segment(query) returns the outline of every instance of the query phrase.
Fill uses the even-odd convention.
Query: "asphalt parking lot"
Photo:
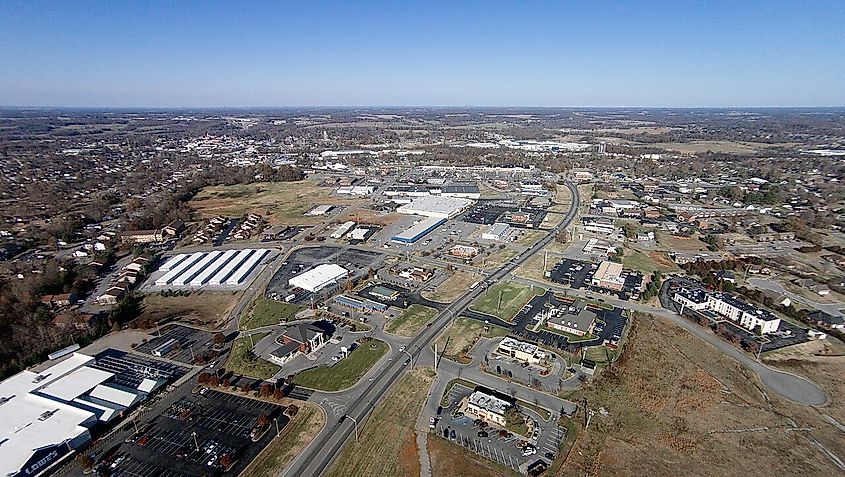
[[[587,262],[569,259],[566,259],[554,265],[550,272],[550,278],[552,282],[563,284],[574,289],[579,289],[588,285],[588,281],[599,265]]]
[[[366,287],[357,293],[358,295],[365,298],[392,306],[403,308],[407,308],[412,302],[409,298],[412,293],[410,290],[404,289],[394,285],[379,283]],[[373,289],[377,287],[381,287],[389,289],[396,293],[395,297],[391,299],[388,299],[383,296],[377,295],[372,293]]]
[[[354,277],[364,276],[370,268],[377,269],[386,255],[377,252],[326,245],[298,249],[292,252],[271,279],[266,289],[265,296],[272,299],[282,299],[293,293],[297,296],[291,302],[301,304],[309,301],[312,294],[301,290],[297,292],[288,286],[289,279],[315,267],[320,264],[337,264],[351,271]],[[316,293],[321,297],[325,296],[337,289],[340,285],[333,287],[328,287]]]
[[[519,439],[515,436],[501,438],[497,435],[500,428],[487,431],[488,437],[478,437],[479,428],[473,425],[473,418],[465,416],[452,417],[451,412],[455,410],[459,401],[471,393],[472,389],[456,383],[449,391],[447,398],[450,405],[444,408],[440,415],[440,419],[432,431],[434,434],[447,439],[472,451],[481,456],[494,461],[511,469],[518,470],[519,466],[534,456],[522,457],[522,451],[514,445]]]
[[[595,288],[590,283],[592,276],[598,268],[598,264],[577,260],[567,258],[555,264],[549,272],[549,277],[552,282],[562,284],[574,289],[580,289],[584,288],[599,293],[616,296],[621,299],[627,300],[633,296],[637,297],[643,283],[643,276],[640,272],[624,269],[621,275],[624,280],[623,289],[619,292],[603,289]]]
[[[490,225],[497,222],[507,223],[513,227],[538,229],[547,213],[544,209],[528,207],[521,207],[480,201],[462,216],[461,220],[475,224]],[[529,220],[525,223],[508,219],[511,214],[529,214]]]
[[[171,339],[175,339],[179,342],[179,346],[161,357],[188,364],[194,363],[194,356],[200,356],[209,351],[212,345],[213,333],[177,324],[173,324],[164,328],[161,335],[142,344],[137,347],[136,351],[150,355],[153,349],[167,342]]]
[[[115,373],[115,383],[135,389],[146,378],[150,375],[157,375],[165,378],[173,382],[178,380],[189,372],[189,368],[166,362],[153,358],[109,348],[95,355],[95,361],[87,366],[110,372]]]
[[[143,477],[162,476],[182,476],[199,477],[207,475],[219,475],[224,470],[220,460],[228,453],[235,462],[229,473],[236,476],[276,435],[276,423],[280,431],[290,420],[282,414],[283,406],[229,394],[208,390],[204,395],[187,393],[171,404],[151,420],[138,426],[139,433],[134,432],[134,426],[127,424],[130,429],[128,436],[109,452],[104,460],[111,474]],[[253,442],[251,433],[261,415],[267,416],[268,426],[257,442]]]
[[[561,306],[562,302],[550,290],[544,295],[535,297],[515,315],[514,320],[515,324],[507,326],[514,335],[549,346],[564,350],[569,346],[567,337],[541,328],[536,332],[529,329],[536,324],[538,314],[548,302],[555,306]],[[620,339],[628,320],[622,313],[622,309],[618,308],[608,309],[593,307],[589,308],[597,314],[597,326],[594,332],[596,339],[578,342],[577,346],[582,347],[603,345],[604,340],[615,342]]]

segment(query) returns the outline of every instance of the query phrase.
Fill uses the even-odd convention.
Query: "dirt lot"
[[[241,296],[240,292],[235,293],[227,292],[202,292],[193,293],[189,296],[178,296],[164,297],[158,294],[146,295],[141,305],[139,320],[148,320],[152,323],[178,319],[184,322],[214,328],[223,324],[228,318],[230,312],[237,304]]]
[[[326,423],[325,413],[314,404],[290,400],[285,400],[284,404],[294,404],[299,407],[299,411],[278,437],[272,441],[258,457],[241,473],[241,477],[272,477],[280,474],[282,470],[293,461],[317,435]]]
[[[428,299],[442,303],[450,303],[465,293],[471,284],[479,280],[479,275],[475,273],[463,271],[456,271],[442,283],[433,290],[423,292],[423,296]]]
[[[778,364],[815,380],[832,398],[832,403],[817,409],[801,406],[765,392],[754,375],[682,329],[650,316],[635,318],[623,356],[594,382],[569,397],[579,401],[586,396],[593,409],[604,408],[607,414],[595,413],[588,430],[582,430],[558,475],[641,475],[664,476],[687,475],[841,475],[843,471],[827,453],[845,458],[843,431],[831,423],[825,415],[840,422],[845,421],[845,381],[842,377],[841,363],[812,363],[792,359]],[[582,423],[583,410],[574,419]]]
[[[432,477],[507,477],[519,475],[509,469],[502,467],[487,459],[482,458],[458,445],[449,442],[432,434],[427,441],[428,451],[431,459]]]
[[[428,391],[435,378],[432,368],[417,368],[405,374],[398,383],[377,407],[362,429],[359,442],[350,441],[330,470],[328,476],[419,476],[420,472],[415,427],[417,418],[427,397]]]
[[[320,222],[324,218],[303,216],[303,214],[318,204],[348,205],[357,205],[365,203],[366,199],[354,198],[354,199],[331,196],[333,189],[328,187],[320,187],[315,181],[306,180],[302,181],[277,183],[261,183],[207,187],[202,190],[189,202],[189,206],[196,211],[200,218],[210,218],[218,215],[231,216],[242,216],[248,213],[255,213],[266,217],[270,224],[312,224]]]

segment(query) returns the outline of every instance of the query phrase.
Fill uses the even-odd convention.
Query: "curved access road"
[[[753,277],[747,280],[749,284],[756,288],[772,291],[784,295],[794,301],[802,302],[811,307],[834,316],[843,316],[842,309],[845,309],[845,303],[822,303],[814,301],[794,293],[787,290],[779,283],[770,279]]]

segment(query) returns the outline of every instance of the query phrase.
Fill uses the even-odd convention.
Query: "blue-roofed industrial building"
[[[400,233],[391,237],[391,240],[397,242],[410,244],[415,242],[435,229],[442,224],[446,222],[446,218],[429,217],[422,220]]]

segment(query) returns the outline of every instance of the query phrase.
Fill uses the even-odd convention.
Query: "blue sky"
[[[49,2],[8,0],[0,8],[0,106],[160,107],[349,105],[496,106],[648,106],[656,107],[845,106],[845,2],[703,1],[629,2],[625,1],[491,2],[454,1],[334,2],[166,1]]]

